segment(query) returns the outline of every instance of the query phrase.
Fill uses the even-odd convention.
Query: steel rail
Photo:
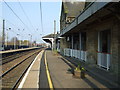
[[[12,90],[16,90],[15,89],[19,82],[27,71],[30,66],[34,60],[35,58],[31,61],[31,62],[23,72],[15,83],[12,88]],[[42,51],[41,49],[40,53]]]
[[[0,63],[0,65],[2,65],[12,61],[22,56],[24,54],[25,55],[29,54],[27,53],[30,52],[30,51],[26,52],[24,52],[20,53],[20,55],[13,58],[5,62],[3,62],[4,61],[7,59],[9,58],[6,58],[2,60],[2,63]],[[14,56],[13,54],[12,57]]]
[[[29,51],[16,52],[15,54],[12,54],[13,55],[8,56],[1,59],[0,59],[0,61],[3,60],[13,57],[14,55],[22,54],[23,53],[29,52],[34,50],[29,50]],[[34,49],[35,50],[35,49]]]
[[[35,54],[39,52],[38,50],[37,52],[36,52],[33,54],[24,59],[19,63],[14,66],[5,72],[0,76],[0,79],[2,79],[2,77],[3,77],[8,73],[21,64],[26,60]],[[41,51],[41,50],[40,49],[40,51]]]

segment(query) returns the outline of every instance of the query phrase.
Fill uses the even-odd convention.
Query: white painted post
[[[110,54],[107,54],[107,70],[109,70],[110,60]]]
[[[73,56],[73,34],[72,36],[72,58]]]
[[[98,53],[100,50],[100,32],[98,32]]]
[[[79,57],[81,60],[81,31],[79,34],[79,38],[80,50],[80,57]]]
[[[97,52],[98,56],[97,64],[101,66],[101,54],[99,54],[100,50],[100,32],[98,32],[98,54]]]

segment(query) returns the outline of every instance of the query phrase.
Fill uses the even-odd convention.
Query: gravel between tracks
[[[15,59],[15,60],[12,61],[8,63],[4,64],[1,66],[0,67],[2,67],[2,73],[3,73],[8,70],[12,67],[16,65],[20,62],[25,58],[31,56],[34,52],[35,54],[35,51],[31,51],[30,53],[25,55],[23,54],[24,55],[20,57]],[[38,51],[40,50],[35,50]]]
[[[24,59],[29,56],[32,56],[30,57],[18,66],[7,74],[2,78],[2,88],[12,88],[15,83],[23,72],[27,67],[34,59],[36,56],[40,51],[40,50],[35,51],[37,52],[37,53],[33,55],[33,52],[28,55],[25,56],[27,57],[22,57],[18,59],[20,60],[14,60],[14,64],[13,62],[9,62],[11,63],[6,65],[5,63],[6,66],[4,66],[4,73],[7,69],[8,70],[8,68],[6,69],[5,69],[8,65],[9,67],[9,68],[13,66],[17,64],[15,63],[18,63]],[[12,65],[13,63],[14,65]]]

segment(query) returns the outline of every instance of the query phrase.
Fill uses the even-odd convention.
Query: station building
[[[55,40],[54,39],[56,38],[56,34],[48,34],[50,35],[43,36],[42,39],[46,42],[50,44],[50,46],[52,49],[53,51],[53,47],[54,48],[56,44],[54,44]]]
[[[60,33],[56,35],[56,37],[52,39],[44,37],[43,38],[45,41],[54,43],[55,47],[58,51],[61,54],[65,56],[75,58],[79,60],[87,65],[92,67],[96,67],[102,70],[104,70],[110,74],[112,74],[116,76],[116,78],[119,78],[120,70],[120,35],[119,37],[120,31],[120,2],[99,2],[95,1],[97,2],[86,2],[87,3],[81,2],[62,2],[61,12],[60,23]],[[50,40],[45,40],[45,39],[49,39]]]
[[[87,65],[96,66],[118,76],[119,75],[118,73],[120,68],[118,67],[120,64],[120,39],[119,32],[120,34],[120,2],[99,2],[79,3],[75,2],[75,3],[68,2],[64,2],[63,1],[62,6],[60,21],[60,35],[58,35],[58,37],[62,37],[60,40],[60,53],[63,55],[70,57],[78,58],[81,61],[86,63]],[[74,6],[75,4],[75,8]]]

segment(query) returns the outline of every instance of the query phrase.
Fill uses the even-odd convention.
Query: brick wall
[[[97,41],[98,35],[97,37],[97,32],[93,30],[88,30],[87,33],[87,62],[91,64],[96,64],[97,62],[97,52],[96,54],[97,48]]]
[[[120,69],[120,67],[118,67],[118,65],[120,66],[119,64],[120,64],[119,60],[120,58],[120,37],[119,33],[120,35],[120,29],[119,31],[120,25],[119,25],[120,23],[116,20],[115,22],[115,18],[110,18],[103,21],[104,22],[99,22],[96,24],[94,24],[90,25],[89,29],[85,32],[87,32],[87,60],[88,60],[87,62],[91,64],[91,62],[93,66],[93,64],[97,64],[97,52],[95,51],[98,51],[98,32],[100,31],[107,30],[111,30],[111,51],[110,49],[111,53],[111,63],[110,72],[117,74],[118,74],[118,69]]]
[[[64,48],[67,48],[68,46],[68,42],[67,44],[66,38],[61,38],[60,41],[60,53],[63,54],[64,54]]]
[[[119,31],[118,28],[119,30],[118,25],[117,23],[114,23],[112,30],[112,35],[111,44],[112,42],[111,49],[112,49],[111,52],[112,53],[111,62],[112,66],[111,64],[111,70],[116,73],[118,73],[118,58],[119,60],[118,56],[119,54],[118,50],[119,52],[118,43],[119,43],[118,40],[119,33],[117,32]]]
[[[89,63],[91,65],[97,65],[97,59],[98,43],[98,32],[106,30],[110,30],[111,32],[111,47],[110,45],[111,51],[110,49],[111,57],[111,63],[110,72],[115,73],[113,74],[118,74],[118,73],[120,70],[120,29],[119,31],[120,27],[120,20],[118,18],[114,17],[108,17],[110,18],[105,18],[97,21],[97,23],[92,23],[91,25],[87,26],[87,31],[86,29],[87,36],[86,34],[87,38],[87,42],[86,40],[87,48],[87,63]],[[63,53],[64,48],[68,48],[71,43],[70,42],[66,42],[66,41],[65,37],[64,39],[61,39],[61,52]],[[80,32],[79,30],[78,33]]]

